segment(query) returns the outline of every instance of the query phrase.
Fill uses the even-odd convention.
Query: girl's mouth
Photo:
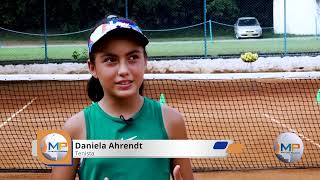
[[[131,85],[132,87],[132,82],[134,81],[126,80],[122,80],[124,81],[120,81],[116,83],[117,87],[121,90],[126,90],[130,89]]]

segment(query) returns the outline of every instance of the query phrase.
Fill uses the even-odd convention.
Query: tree
[[[240,10],[240,12],[239,16],[253,16],[257,18],[263,27],[264,26],[272,26],[273,24],[273,1],[271,0],[266,1],[264,0],[237,0],[236,3]]]
[[[219,22],[230,24],[234,24],[235,20],[239,15],[239,9],[236,3],[235,4],[235,0],[208,0],[207,5],[207,14],[208,18]]]
[[[109,14],[115,14],[121,16],[125,16],[125,0],[47,0],[47,25],[50,32],[57,32],[61,33],[75,31],[91,27],[99,20]],[[203,0],[128,0],[128,4],[129,18],[135,19],[143,29],[159,29],[186,26],[203,22]],[[273,1],[257,0],[207,0],[207,19],[211,19],[220,22],[228,24],[233,24],[239,16],[255,16],[261,22],[262,26],[272,26],[272,19],[273,15],[272,11],[273,5]],[[21,31],[36,32],[43,32],[43,0],[18,0],[14,1],[10,0],[3,0],[0,9],[1,14],[0,19],[0,26]]]

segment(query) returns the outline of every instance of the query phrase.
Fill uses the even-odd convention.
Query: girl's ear
[[[144,48],[144,60],[145,68],[147,68],[148,56],[146,50]]]
[[[89,58],[87,61],[88,68],[93,77],[95,77],[97,80],[98,78],[96,74],[96,69],[94,63],[91,62]]]
[[[147,67],[148,57],[145,57],[144,59],[145,69]]]
[[[148,72],[147,71],[147,65],[148,59],[145,55],[144,60],[144,73]]]
[[[144,46],[144,61],[145,69],[147,69],[148,55],[146,50]]]

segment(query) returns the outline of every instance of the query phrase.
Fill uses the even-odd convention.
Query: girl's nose
[[[123,76],[128,75],[129,71],[127,62],[125,61],[120,61],[118,72],[118,75]]]

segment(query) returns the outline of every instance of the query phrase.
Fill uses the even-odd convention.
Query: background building
[[[286,14],[287,24],[287,34],[306,35],[313,35],[320,32],[320,0],[287,0],[286,4],[287,10]],[[284,0],[273,0],[274,6],[273,18],[274,24],[274,33],[278,34],[282,34],[284,31]]]

